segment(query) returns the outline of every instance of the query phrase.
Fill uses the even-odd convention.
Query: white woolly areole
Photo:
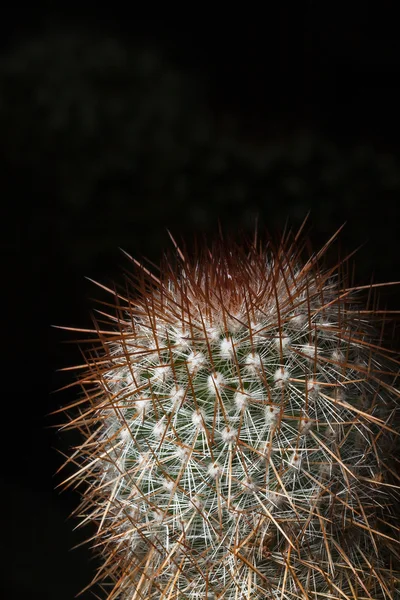
[[[152,372],[152,382],[158,384],[162,384],[166,382],[167,380],[171,378],[172,374],[172,370],[170,366],[168,365],[161,365],[154,367],[154,368]]]
[[[276,422],[277,418],[280,413],[280,408],[276,406],[270,405],[269,405],[265,407],[264,416],[266,424],[269,425],[273,424]]]
[[[329,442],[333,442],[337,440],[339,436],[339,431],[337,427],[328,426],[328,427],[325,432],[325,436]]]
[[[124,427],[119,433],[120,438],[125,442],[130,442],[128,441],[132,438],[132,434],[129,427]]]
[[[318,355],[317,353],[318,349],[313,345],[309,344],[305,344],[300,348],[300,352],[305,355],[308,359],[310,359],[314,360]]]
[[[172,386],[171,390],[170,391],[170,398],[174,405],[178,404],[185,396],[185,392],[186,393],[184,388],[180,386]]]
[[[192,414],[191,418],[194,425],[199,428],[204,428],[204,424],[205,414],[203,409],[196,409]]]
[[[227,426],[222,430],[221,435],[222,440],[227,444],[234,442],[237,438],[238,433],[236,429],[230,426]]]
[[[190,347],[190,332],[182,329],[182,328],[178,326],[173,333],[172,338],[176,345],[181,348],[185,349]]]
[[[257,491],[257,486],[254,482],[252,478],[248,477],[240,482],[244,492],[249,493],[253,493]]]
[[[234,398],[234,402],[238,410],[241,410],[247,407],[249,403],[249,396],[246,394],[242,392],[239,391],[235,393]]]
[[[293,317],[288,321],[287,325],[291,328],[295,330],[300,330],[305,324],[307,320],[307,315],[305,314],[298,314]]]
[[[207,386],[209,391],[212,395],[216,395],[220,391],[222,387],[225,383],[225,378],[222,373],[218,372],[215,373],[210,375],[209,374],[207,381]]]
[[[288,379],[290,378],[290,374],[288,370],[284,367],[280,367],[275,371],[274,376],[275,386],[280,387],[287,383]]]
[[[177,454],[178,456],[182,461],[186,461],[189,457],[190,456],[190,452],[189,448],[183,447],[184,446],[179,446],[177,450]]]
[[[288,351],[287,350],[291,343],[291,337],[285,334],[281,334],[283,335],[279,335],[274,338],[274,343],[276,348],[279,353],[282,346],[282,352]]]
[[[142,415],[146,414],[151,407],[153,402],[149,399],[145,398],[139,400],[135,401],[135,407],[139,414]]]
[[[254,352],[249,354],[248,354],[245,360],[245,366],[247,371],[251,374],[256,374],[254,375],[260,374],[261,371],[262,373],[262,360],[259,354]]]
[[[150,462],[150,455],[148,452],[144,452],[146,453],[139,454],[137,458],[137,461],[140,467],[144,468],[147,467]]]
[[[285,496],[283,494],[279,494],[273,491],[268,491],[267,493],[267,497],[274,507],[278,507],[282,505],[283,504],[285,500]]]
[[[160,509],[156,509],[152,511],[152,514],[153,518],[156,523],[161,523],[163,520],[164,516],[164,512]]]
[[[223,472],[222,466],[217,462],[212,462],[214,463],[210,463],[207,469],[207,473],[214,479],[215,479],[219,478],[222,474],[222,470]]]
[[[334,349],[331,354],[331,357],[332,361],[342,363],[340,362],[344,362],[345,358],[345,357],[342,351],[338,349]]]
[[[206,359],[204,355],[200,352],[191,352],[186,361],[189,373],[192,375],[194,374],[203,367],[206,363]]]
[[[231,338],[225,338],[221,340],[220,345],[220,354],[221,358],[228,360],[232,360],[234,357],[234,347],[235,343],[233,339]]]
[[[309,418],[305,417],[303,417],[303,418],[299,420],[299,431],[302,435],[306,435],[311,430],[312,424],[312,423]]]
[[[153,433],[156,438],[161,438],[163,437],[166,430],[166,428],[165,417],[161,417],[163,418],[157,422],[153,428]]]
[[[204,505],[201,499],[198,495],[195,495],[190,498],[190,501],[193,506],[196,510],[200,511],[203,509]]]
[[[162,484],[163,488],[167,491],[172,491],[175,485],[173,481],[165,478],[162,479]]]
[[[320,386],[319,383],[313,380],[307,382],[306,388],[309,396],[316,397],[318,394],[320,390]]]
[[[289,463],[290,467],[295,468],[293,469],[299,470],[301,465],[301,454],[297,452],[293,452],[291,456],[290,455]]]
[[[206,330],[206,334],[208,341],[214,343],[219,341],[220,337],[220,331],[217,327],[213,326],[209,326]]]

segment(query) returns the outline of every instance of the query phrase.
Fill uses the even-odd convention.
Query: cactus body
[[[108,599],[220,599],[229,600],[288,599],[399,599],[398,542],[395,507],[398,497],[391,467],[398,393],[393,384],[397,368],[394,356],[380,347],[378,325],[382,314],[359,304],[356,290],[346,289],[339,267],[327,271],[320,266],[322,251],[302,263],[297,244],[287,241],[276,247],[218,245],[191,260],[180,252],[177,264],[165,263],[158,278],[140,266],[131,282],[134,292],[115,296],[116,311],[110,332],[96,329],[100,344],[88,358],[88,371],[81,382],[89,405],[71,423],[86,435],[78,453],[83,465],[76,477],[88,483],[81,510],[86,520],[95,520],[106,567],[98,576],[114,580]]]

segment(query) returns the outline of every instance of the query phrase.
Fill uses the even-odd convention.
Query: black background
[[[400,280],[398,243],[400,183],[400,39],[392,3],[331,3],[302,2],[265,12],[214,7],[157,14],[143,18],[124,5],[82,3],[78,9],[63,1],[11,8],[2,15],[0,70],[0,136],[3,258],[2,288],[7,307],[3,310],[2,419],[2,520],[0,546],[3,554],[0,584],[7,599],[69,600],[90,581],[97,563],[87,547],[69,551],[91,534],[91,529],[72,531],[77,521],[66,519],[79,502],[76,492],[53,490],[63,477],[53,475],[64,460],[54,448],[65,452],[75,440],[50,427],[59,421],[46,415],[73,400],[75,392],[50,393],[71,381],[71,375],[56,372],[81,360],[77,346],[63,343],[75,336],[51,328],[51,324],[90,327],[91,297],[99,294],[84,276],[109,284],[114,279],[122,281],[122,268],[128,266],[119,247],[139,258],[145,256],[157,261],[170,243],[165,229],[190,241],[194,233],[213,235],[219,222],[227,232],[250,231],[257,214],[262,227],[278,231],[288,220],[296,228],[310,209],[310,237],[315,248],[346,221],[342,237],[343,250],[352,250],[363,243],[357,259],[357,282]],[[400,297],[394,287],[384,295],[383,302],[392,309]]]

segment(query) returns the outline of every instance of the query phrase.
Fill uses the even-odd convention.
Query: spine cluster
[[[359,304],[357,290],[346,288],[341,265],[329,270],[320,268],[321,252],[302,263],[297,245],[284,240],[279,247],[251,244],[245,249],[234,244],[219,244],[191,260],[180,251],[176,263],[165,261],[159,277],[137,266],[129,294],[115,294],[115,314],[106,316],[112,327],[104,332],[101,322],[96,329],[97,345],[87,356],[87,373],[81,382],[87,404],[70,423],[81,430],[85,438],[77,452],[81,466],[75,478],[85,483],[81,514],[97,523],[97,544],[104,556],[104,567],[96,579],[114,583],[108,591],[108,600],[164,600],[359,599],[399,599],[399,532],[396,522],[397,486],[392,464],[399,393],[394,384],[399,365],[392,354],[380,345],[379,311]]]

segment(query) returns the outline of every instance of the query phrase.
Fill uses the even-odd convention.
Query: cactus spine
[[[104,566],[95,581],[113,581],[108,600],[281,599],[399,599],[399,533],[395,515],[398,498],[396,475],[392,465],[399,391],[394,386],[398,367],[395,355],[381,346],[379,324],[387,314],[359,304],[357,288],[347,288],[340,264],[330,270],[321,266],[321,258],[329,244],[303,262],[297,236],[263,247],[255,241],[245,247],[219,242],[192,259],[178,248],[176,260],[166,260],[157,276],[136,263],[129,293],[115,293],[115,313],[106,316],[111,328],[95,327],[96,347],[87,356],[87,371],[81,382],[85,404],[67,426],[80,428],[85,438],[75,454],[81,466],[75,478],[86,485],[80,512],[84,519],[97,522],[96,544],[104,556]]]

